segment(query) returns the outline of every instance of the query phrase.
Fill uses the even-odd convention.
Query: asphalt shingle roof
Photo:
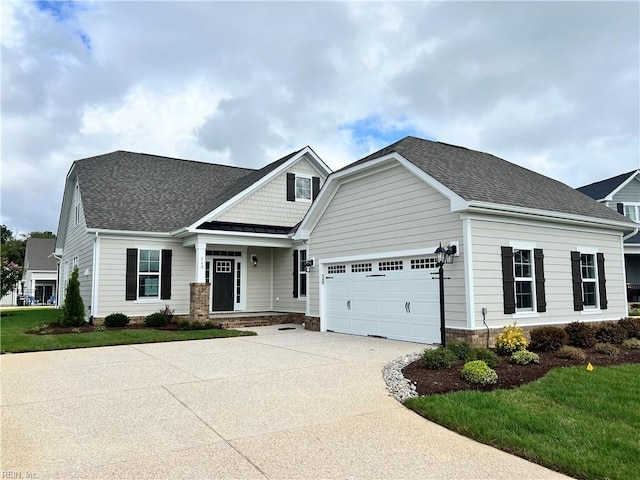
[[[50,271],[57,271],[57,261],[52,255],[55,248],[56,239],[29,237],[26,242],[25,259],[25,269],[31,270]]]
[[[259,170],[185,160],[125,151],[117,151],[107,154],[79,160],[75,163],[87,227],[114,230],[161,232],[173,231],[191,224],[263,177],[294,156],[297,152],[288,155]]]
[[[576,189],[582,193],[596,200],[600,200],[603,199],[613,192],[617,188],[632,175],[638,172],[634,170],[613,177],[580,187]]]
[[[396,152],[467,201],[483,202],[591,217],[622,222],[629,221],[622,216],[572,188],[562,183],[492,155],[444,143],[431,141],[409,136],[348,166],[347,168]]]

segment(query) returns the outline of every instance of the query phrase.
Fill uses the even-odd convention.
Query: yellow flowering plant
[[[525,350],[529,343],[526,338],[521,327],[516,326],[515,321],[514,324],[505,326],[502,332],[497,336],[496,343],[496,353],[503,355],[509,355],[516,351]]]

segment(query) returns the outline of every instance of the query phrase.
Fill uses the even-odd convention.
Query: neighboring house
[[[63,285],[75,264],[79,266],[81,291],[90,315],[99,319],[115,311],[142,317],[167,305],[194,320],[218,319],[233,312],[286,312],[298,314],[307,328],[431,343],[441,342],[438,270],[434,252],[439,245],[456,248],[452,263],[444,266],[446,338],[485,343],[487,329],[492,336],[513,321],[524,327],[620,319],[627,314],[621,238],[636,227],[632,221],[563,184],[496,157],[457,146],[408,137],[333,173],[308,146],[258,170],[188,161],[122,151],[74,162],[67,176],[56,245]]]
[[[293,270],[295,243],[289,233],[301,221],[331,171],[310,147],[306,147],[257,170],[120,151],[75,161],[67,174],[55,251],[60,260],[61,282],[59,293],[62,305],[65,287],[74,267],[79,267],[80,291],[87,309],[86,316],[98,320],[111,313],[121,312],[133,317],[143,317],[168,305],[178,315],[188,315],[201,321],[209,318],[210,312],[305,312],[305,285],[293,292],[291,279]]]
[[[626,173],[581,187],[576,189],[582,193],[594,199],[637,223],[636,228],[640,228],[640,168]],[[628,302],[640,302],[640,233],[636,230],[624,238],[624,252]]]
[[[24,295],[26,296],[28,303],[47,304],[55,304],[55,297],[57,289],[57,281],[58,275],[56,258],[53,256],[56,239],[46,238],[39,238],[29,237],[26,241],[25,257],[23,278],[24,284]]]
[[[515,322],[520,326],[561,325],[576,321],[615,320],[627,315],[623,265],[622,237],[636,226],[629,220],[566,185],[486,153],[409,136],[332,174],[297,230],[293,240],[305,242],[304,255],[313,261],[309,276],[306,315],[314,318],[320,329],[430,343],[440,343],[439,285],[434,252],[439,245],[457,247],[452,263],[444,266],[446,334],[448,339],[464,339],[484,344],[488,328],[493,336],[506,325]]]

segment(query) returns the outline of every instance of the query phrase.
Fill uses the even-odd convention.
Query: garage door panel
[[[438,282],[431,277],[438,272],[431,269],[410,269],[410,260],[400,258],[396,261],[383,263],[387,271],[381,268],[382,263],[372,260],[373,271],[352,272],[348,261],[343,273],[327,280],[325,294],[326,328],[333,331],[363,335],[378,335],[393,339],[431,343],[435,343],[440,341]]]

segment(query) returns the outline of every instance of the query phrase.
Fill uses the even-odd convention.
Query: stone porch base
[[[298,313],[272,312],[260,313],[214,314],[209,314],[209,320],[215,324],[217,328],[229,329],[251,327],[266,326],[291,323],[303,325],[305,319],[304,314]]]

